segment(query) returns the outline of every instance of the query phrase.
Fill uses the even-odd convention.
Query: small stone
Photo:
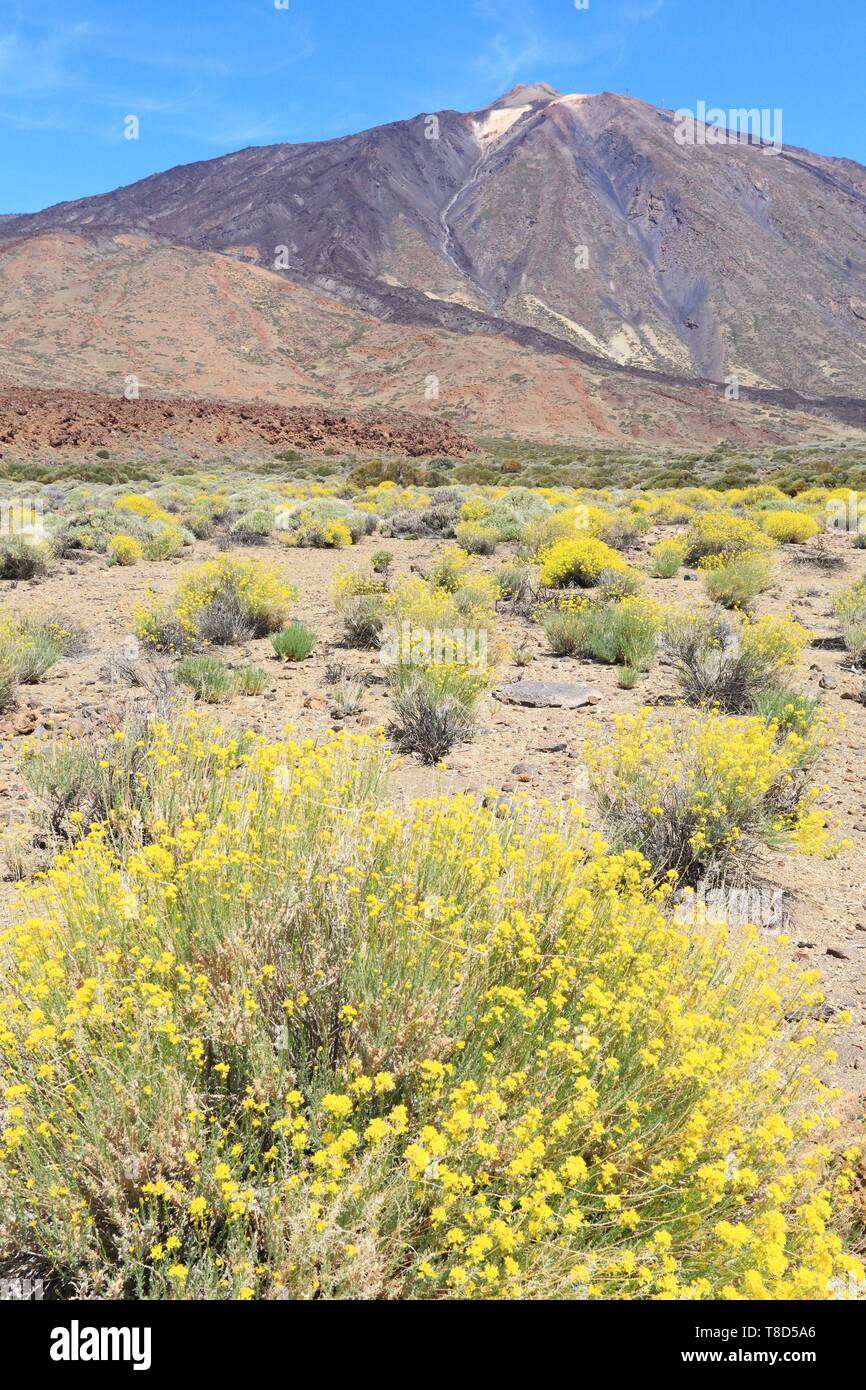
[[[836,947],[827,947],[826,954],[832,957],[840,960],[847,961],[851,959],[850,956],[840,949]]]
[[[819,684],[820,688],[827,690],[832,690],[837,688],[838,682],[831,674],[826,674],[821,677]]]

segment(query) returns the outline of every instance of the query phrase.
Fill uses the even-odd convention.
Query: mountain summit
[[[518,84],[491,104],[495,108],[530,105],[558,98],[561,94],[547,83],[542,82],[528,85]]]

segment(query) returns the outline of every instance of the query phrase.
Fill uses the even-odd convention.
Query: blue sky
[[[20,0],[0,0],[0,212],[33,210],[61,200],[101,192],[166,168],[255,144],[326,139],[381,123],[446,108],[476,109],[518,82],[546,80],[564,92],[624,91],[660,106],[693,108],[701,98],[710,106],[783,108],[784,142],[866,162],[865,0],[594,0],[583,10],[571,0],[286,0],[192,0]],[[124,118],[139,116],[140,139],[124,139]]]

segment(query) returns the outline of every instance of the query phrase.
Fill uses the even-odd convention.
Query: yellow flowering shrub
[[[791,617],[766,614],[752,620],[746,619],[741,630],[742,649],[756,662],[776,675],[789,672],[795,668],[801,660],[805,647],[811,636],[810,631]]]
[[[481,522],[489,516],[492,506],[491,502],[483,496],[470,496],[460,505],[460,516],[462,521],[471,522]]]
[[[821,528],[815,517],[807,513],[790,510],[768,511],[760,515],[760,524],[763,531],[773,540],[780,543],[803,543],[818,534]]]
[[[54,664],[73,649],[82,633],[76,624],[39,616],[8,613],[0,617],[0,714],[15,705],[17,684],[34,685],[41,681]]]
[[[330,548],[341,549],[352,545],[353,541],[351,532],[344,522],[338,519],[333,519],[323,523],[320,529],[320,543],[323,548]]]
[[[773,540],[750,519],[725,512],[710,511],[695,518],[687,529],[684,539],[685,547],[684,559],[687,564],[696,564],[706,556],[715,555],[733,556],[747,550],[754,551],[773,546]]]
[[[533,559],[540,560],[545,552],[560,541],[569,540],[578,535],[585,537],[595,534],[603,520],[608,514],[603,508],[589,504],[565,505],[557,512],[531,517],[527,522],[524,530],[526,554]],[[542,489],[540,494],[545,496],[546,490]]]
[[[592,587],[604,570],[619,571],[629,568],[619,553],[599,539],[588,535],[583,535],[557,542],[540,555],[540,581],[542,585],[555,588],[576,587]]]
[[[332,588],[332,599],[337,610],[341,611],[356,598],[371,595],[384,595],[389,587],[385,578],[372,571],[354,570],[356,571],[342,571],[336,576]]]
[[[676,924],[637,853],[611,853],[572,807],[499,815],[464,796],[423,801],[404,817],[381,803],[384,752],[369,739],[337,736],[321,746],[249,739],[244,749],[205,725],[189,721],[177,731],[160,727],[142,755],[144,839],[112,849],[101,827],[88,831],[21,900],[15,923],[0,935],[0,1079],[5,1107],[0,1149],[0,1258],[25,1249],[47,1280],[92,1298],[403,1298],[826,1299],[865,1276],[844,1240],[859,1149],[839,1150],[825,1080],[831,1025],[816,1021],[817,981],[745,928],[736,939],[709,923],[702,932]]]
[[[144,553],[142,545],[135,538],[120,533],[114,535],[110,540],[107,547],[107,557],[109,564],[127,567],[136,564],[142,557]]]
[[[794,830],[806,792],[806,775],[819,754],[821,735],[818,725],[783,733],[777,725],[758,717],[727,717],[711,712],[674,721],[653,720],[649,709],[615,718],[612,736],[599,743],[586,742],[584,754],[599,807],[617,839],[643,854],[657,875],[671,873],[692,884],[713,868],[745,858],[758,844]]]
[[[173,523],[175,519],[154,500],[143,495],[135,494],[128,494],[115,499],[113,505],[117,510],[129,513],[143,520],[152,521],[158,521],[169,524]]]
[[[754,620],[742,615],[721,615],[699,611],[673,610],[669,614],[661,639],[661,648],[688,703],[717,706],[731,713],[747,713],[753,711],[757,698],[782,687],[795,671],[810,635],[808,630],[793,619],[765,614]]]
[[[202,616],[217,600],[229,601],[235,605],[255,636],[263,636],[281,628],[296,593],[294,587],[285,581],[273,567],[255,560],[223,555],[195,568],[181,584],[171,609],[180,630],[190,639],[198,635]],[[135,614],[136,634],[144,640],[153,640],[158,626],[165,618],[165,606],[155,603],[138,609]]]
[[[449,544],[441,548],[436,555],[429,571],[429,582],[434,588],[453,593],[464,581],[474,568],[475,563],[468,551],[458,544]]]
[[[500,592],[495,580],[488,576],[475,574],[470,568],[460,568],[453,588],[438,587],[433,581],[434,574],[428,582],[415,574],[403,580],[389,593],[385,602],[387,620],[391,629],[410,634],[445,634],[462,635],[477,644],[483,642],[486,661],[492,663],[499,659],[504,649],[504,641],[494,628],[495,608]]]

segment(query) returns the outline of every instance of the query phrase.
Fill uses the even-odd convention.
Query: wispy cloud
[[[272,107],[267,113],[239,105],[237,91],[276,77],[312,57],[317,48],[308,16],[287,16],[280,24],[280,43],[269,40],[263,25],[258,42],[236,53],[214,55],[200,50],[187,51],[181,38],[158,49],[153,46],[153,29],[144,13],[139,33],[134,14],[131,24],[47,24],[45,15],[37,12],[0,33],[0,88],[5,108],[0,114],[1,123],[22,130],[61,129],[84,132],[111,145],[121,138],[120,122],[127,113],[150,117],[163,133],[183,136],[209,146],[232,146],[285,138],[285,131],[275,122]],[[116,112],[117,121],[103,119],[101,112]],[[114,77],[123,72],[125,84]]]
[[[87,21],[71,25],[59,26],[47,35],[30,36],[20,29],[0,34],[0,78],[5,96],[37,97],[52,94],[75,83],[74,73],[71,65],[75,55],[84,51],[93,28]]]
[[[646,4],[629,5],[624,12],[624,18],[633,23],[639,23],[648,21],[656,17],[664,7],[665,0],[647,0]]]
[[[490,39],[488,46],[476,57],[475,66],[479,73],[494,84],[509,84],[518,78],[534,72],[544,65],[560,65],[571,60],[563,52],[561,45],[548,44],[540,33],[527,30],[518,34],[497,33]]]
[[[551,26],[549,10],[541,15],[531,0],[474,0],[474,11],[490,30],[484,46],[474,59],[473,66],[492,86],[512,84],[516,81],[543,77],[549,72],[582,66],[602,58],[620,61],[636,28],[656,17],[663,9],[666,0],[628,0],[596,6],[592,0],[588,9],[573,12],[573,35],[564,42],[562,35],[562,13],[558,16],[555,28]]]

